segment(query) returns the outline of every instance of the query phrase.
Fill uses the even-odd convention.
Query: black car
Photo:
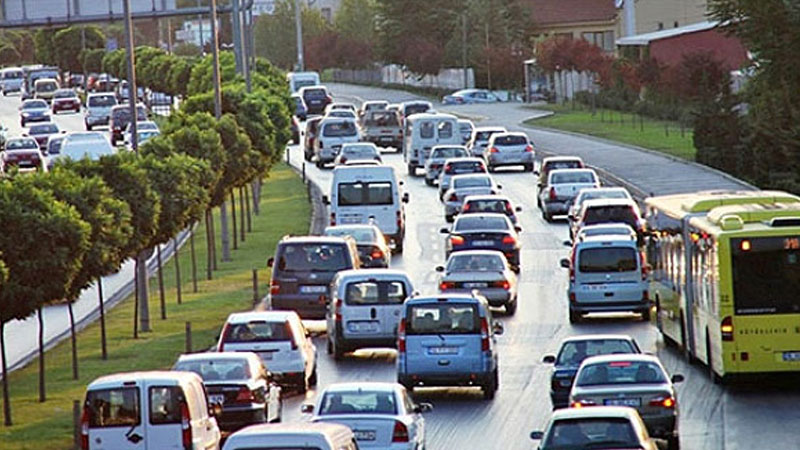
[[[333,102],[333,100],[328,91],[324,86],[314,86],[302,88],[300,92],[303,100],[306,106],[308,115],[319,115],[323,114],[327,105]]]
[[[112,146],[116,145],[117,141],[123,139],[123,135],[128,125],[131,122],[130,105],[116,105],[111,109],[109,125],[111,132],[111,142]],[[143,105],[137,105],[137,120],[142,121],[147,120],[147,111]]]
[[[302,319],[325,319],[326,305],[329,294],[328,289],[331,281],[338,271],[356,269],[361,266],[355,241],[351,238],[314,236],[304,237],[284,237],[278,244],[275,257],[268,260],[268,264],[273,270],[270,288],[269,303],[272,309],[295,310]]]
[[[356,242],[358,251],[361,262],[361,267],[366,268],[388,268],[391,257],[391,251],[387,243],[387,239],[378,227],[372,224],[357,224],[351,225],[330,226],[326,228],[324,234],[327,236],[351,236]]]
[[[569,407],[569,396],[575,376],[583,360],[591,356],[613,354],[642,353],[638,344],[634,338],[626,335],[582,335],[568,338],[562,341],[560,349],[557,355],[548,354],[543,357],[543,363],[554,364],[551,379],[550,395],[553,409]]]
[[[445,244],[445,256],[449,257],[450,253],[465,250],[496,250],[503,253],[512,269],[518,273],[520,269],[520,245],[518,233],[521,229],[513,224],[505,214],[492,213],[484,214],[470,214],[462,216],[458,216],[453,225],[452,229],[442,228],[440,232],[448,235]]]
[[[295,102],[295,107],[294,116],[298,118],[301,121],[305,121],[307,117],[307,108],[302,96],[298,94],[292,94],[292,98]]]

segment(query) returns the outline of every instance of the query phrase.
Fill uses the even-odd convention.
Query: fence
[[[419,75],[405,70],[402,66],[394,65],[388,65],[380,68],[359,70],[339,69],[333,69],[332,73],[333,81],[337,82],[363,84],[382,84],[405,85],[417,87],[448,89],[454,90],[474,87],[475,82],[474,72],[472,68],[466,69],[466,87],[465,84],[464,69],[453,68],[443,69],[436,75]]]

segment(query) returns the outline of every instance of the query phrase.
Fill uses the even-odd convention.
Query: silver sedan
[[[491,306],[499,307],[504,306],[508,315],[513,315],[517,309],[518,301],[518,283],[517,276],[511,269],[505,257],[501,252],[493,250],[467,250],[451,254],[445,266],[439,266],[435,269],[442,274],[439,283],[439,290],[443,293],[470,293],[476,289],[486,298]]]
[[[465,158],[469,156],[468,150],[464,146],[452,145],[434,146],[425,164],[425,181],[428,186],[433,186],[435,181],[438,180],[446,160],[453,158]]]
[[[452,177],[451,186],[445,193],[442,199],[445,207],[445,217],[448,222],[452,222],[454,216],[460,212],[464,200],[467,196],[482,195],[490,195],[497,194],[502,187],[495,184],[491,176],[487,174],[470,174],[468,175],[459,175]]]

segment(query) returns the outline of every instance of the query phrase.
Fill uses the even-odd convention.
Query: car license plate
[[[457,348],[455,347],[431,347],[429,351],[430,351],[431,354],[442,355],[448,355],[457,354]]]
[[[788,352],[783,352],[783,361],[800,361],[800,352],[796,351],[792,351]]]
[[[273,352],[258,352],[258,354],[261,358],[263,360],[272,360],[273,358]]]
[[[357,441],[374,441],[376,438],[376,432],[371,430],[353,430],[354,435]]]
[[[587,291],[602,291],[606,290],[607,286],[602,284],[600,285],[585,285],[584,284],[583,289]]]
[[[349,217],[345,216],[341,218],[341,223],[344,224],[357,224],[361,222],[361,221],[360,217]]]
[[[392,141],[392,137],[390,136],[381,136],[379,141],[388,142]]]
[[[464,288],[485,288],[489,285],[488,284],[484,282],[466,282],[462,284]]]
[[[373,332],[377,330],[377,324],[373,322],[348,322],[348,329],[352,331],[359,332]]]
[[[473,242],[473,245],[478,246],[493,246],[495,243],[495,241],[491,240],[477,240]]]
[[[300,292],[308,294],[313,293],[322,293],[326,292],[326,286],[322,285],[310,285],[306,286],[301,286],[300,288]]]
[[[209,395],[209,403],[214,404],[220,404],[220,405],[224,403],[224,395],[222,394],[217,394],[215,395]]]
[[[641,398],[623,398],[619,399],[604,399],[604,405],[611,406],[620,406],[637,407],[641,405]]]

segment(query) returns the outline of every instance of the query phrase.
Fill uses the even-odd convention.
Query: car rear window
[[[434,150],[430,158],[441,159],[463,157],[469,156],[468,155],[465,149],[456,147],[449,147],[445,148],[439,148]]]
[[[339,183],[337,190],[337,200],[338,206],[377,205],[389,205],[393,204],[393,196],[392,183],[388,182],[374,182],[366,183],[356,182],[354,183]]]
[[[457,188],[478,187],[487,187],[491,186],[491,180],[486,177],[477,177],[457,178],[453,179],[453,188],[459,189]]]
[[[435,126],[434,122],[430,121],[424,121],[419,124],[420,132],[420,137],[425,139],[429,139],[435,137]]]
[[[341,152],[349,157],[357,157],[372,158],[378,155],[373,147],[362,145],[358,146],[347,146],[343,148]]]
[[[476,136],[475,141],[488,141],[490,137],[494,134],[503,132],[501,131],[503,130],[490,130],[486,131],[480,131],[476,132]]]
[[[7,71],[3,73],[3,78],[6,79],[18,79],[23,78],[24,75],[22,71]]]
[[[488,200],[470,200],[464,207],[464,212],[475,213],[499,213],[504,214],[512,212],[511,204],[506,200],[494,199]]]
[[[353,136],[357,135],[357,130],[356,126],[353,122],[349,121],[343,121],[339,122],[335,122],[329,123],[324,124],[323,129],[322,135],[325,137],[336,137]]]
[[[138,387],[120,387],[110,389],[92,390],[87,393],[85,405],[88,411],[90,428],[123,427],[132,427],[140,424],[141,417]]]
[[[345,244],[313,243],[294,243],[292,244],[283,244],[281,247],[277,265],[277,270],[285,272],[323,272],[336,271],[352,268],[352,264],[350,260],[347,256],[347,248]]]
[[[442,302],[443,303],[415,305],[409,307],[407,318],[406,333],[410,335],[421,334],[471,334],[480,333],[480,318],[478,309],[475,304],[466,303]]]
[[[88,105],[91,107],[106,107],[116,105],[116,99],[111,95],[103,95],[101,96],[90,96],[88,100]]]
[[[407,105],[405,108],[405,116],[409,116],[413,114],[423,113],[429,110],[429,106],[425,104],[417,104],[413,105]]]
[[[329,392],[325,394],[322,400],[319,413],[320,415],[343,414],[397,414],[397,407],[394,392],[385,392],[363,391],[362,390],[349,392]]]
[[[596,182],[594,174],[590,172],[581,171],[579,172],[568,172],[558,173],[552,174],[551,179],[551,183],[555,184],[574,183],[592,183]]]
[[[467,216],[463,216],[458,218],[454,227],[455,231],[487,230],[509,230],[508,221],[502,217],[475,217],[471,215]]]
[[[324,89],[308,89],[304,90],[303,95],[304,99],[307,98],[311,98],[315,99],[320,98],[325,98],[327,95],[327,91]]]
[[[505,270],[505,265],[502,259],[499,255],[493,255],[483,254],[475,255],[455,254],[449,262],[447,266],[447,271],[450,272],[454,271],[459,272],[467,271],[474,272],[501,272]]]
[[[76,97],[76,95],[74,91],[70,90],[58,90],[54,95],[55,98],[71,98]]]
[[[344,227],[337,227],[335,228],[329,228],[325,230],[325,235],[328,236],[341,237],[350,236],[358,243],[374,243],[377,239],[376,233],[373,228],[363,227],[354,228]]]
[[[637,384],[664,383],[667,381],[662,370],[655,364],[648,361],[613,361],[586,365],[581,369],[576,383],[579,386],[584,386],[606,384]]]
[[[245,323],[229,324],[226,327],[222,342],[229,343],[271,342],[291,340],[292,336],[290,325],[286,322],[270,322],[262,320],[258,320]]]
[[[349,305],[369,305],[392,304],[402,304],[408,295],[405,285],[402,281],[396,280],[366,280],[348,283],[345,288],[345,303]]]
[[[179,361],[173,368],[173,370],[182,371],[188,371],[196,373],[205,381],[211,381],[224,380],[228,381],[248,379],[251,377],[249,362],[245,359],[234,359],[227,358],[223,359],[211,359],[184,361]]]
[[[445,173],[450,174],[480,173],[485,172],[485,167],[482,161],[474,161],[470,160],[468,161],[457,161],[451,162],[447,165],[445,169]]]
[[[583,164],[580,161],[574,160],[572,161],[551,161],[546,163],[544,170],[547,172],[554,170],[561,169],[570,169],[583,168]]]
[[[543,447],[558,449],[589,448],[642,448],[636,433],[629,420],[622,418],[582,418],[578,419],[562,419],[555,422],[551,427]]]
[[[370,114],[365,122],[367,126],[371,126],[392,127],[400,126],[399,118],[396,113],[388,111],[377,111]]]
[[[637,258],[637,253],[632,247],[599,247],[579,250],[579,271],[585,273],[624,272],[636,271],[638,267]]]
[[[610,354],[631,353],[640,353],[633,345],[630,341],[622,339],[593,339],[591,340],[586,340],[568,341],[564,343],[559,353],[557,361],[557,365],[571,365],[578,366],[585,358],[593,356]]]
[[[149,393],[149,419],[150,423],[155,425],[180,424],[182,420],[181,408],[181,404],[186,401],[182,388],[178,386],[153,386],[148,389]]]
[[[629,205],[609,205],[589,208],[584,212],[583,224],[588,225],[604,223],[624,223],[636,228],[638,224],[638,218],[633,208]]]
[[[517,135],[510,135],[506,136],[499,136],[494,139],[494,144],[504,146],[504,145],[508,146],[515,145],[525,145],[529,142],[526,137]]]
[[[444,139],[450,139],[453,135],[453,123],[448,121],[444,121],[439,123],[438,128],[438,137]]]

